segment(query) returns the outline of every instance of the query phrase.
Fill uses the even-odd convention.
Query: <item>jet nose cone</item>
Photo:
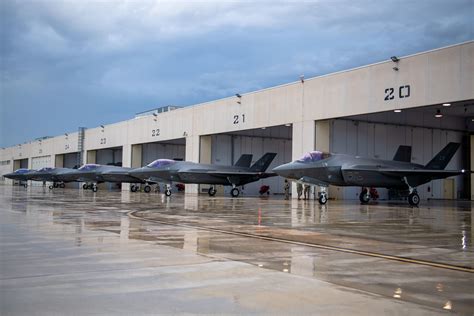
[[[290,164],[291,163],[286,163],[288,164],[285,164],[278,166],[271,170],[281,176],[286,177],[289,175],[291,169]]]

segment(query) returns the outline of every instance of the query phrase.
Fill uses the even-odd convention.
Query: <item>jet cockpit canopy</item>
[[[165,166],[168,165],[175,163],[176,161],[169,159],[158,159],[154,161],[147,165],[147,167],[156,168],[160,168]]]
[[[312,151],[307,153],[299,159],[296,161],[304,163],[315,162],[325,159],[329,158],[331,155],[330,153],[319,151]]]
[[[81,171],[89,171],[97,169],[100,165],[96,164],[86,164],[84,165],[77,170]]]
[[[47,172],[52,170],[55,168],[49,167],[44,167],[40,169],[39,168],[38,172]]]
[[[13,172],[16,174],[22,174],[26,173],[30,171],[30,169],[22,168],[18,169]]]

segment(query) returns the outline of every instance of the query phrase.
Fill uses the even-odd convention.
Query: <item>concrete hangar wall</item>
[[[150,158],[176,158],[205,163],[212,162],[233,163],[240,153],[253,153],[255,161],[264,151],[275,151],[279,154],[272,166],[298,158],[306,152],[314,149],[362,154],[369,156],[390,159],[400,142],[413,145],[415,162],[424,163],[450,140],[463,141],[462,151],[450,167],[470,168],[469,161],[473,157],[472,148],[474,88],[474,41],[400,58],[398,62],[388,61],[253,92],[153,115],[148,115],[110,125],[85,130],[82,145],[78,145],[78,132],[7,148],[0,151],[0,172],[4,174],[20,166],[37,167],[41,164],[65,166],[66,156],[77,152],[83,146],[82,163],[89,162],[111,163],[137,167],[149,162]],[[433,111],[440,109],[446,114],[433,125],[417,118],[416,110]],[[353,198],[351,189],[341,189],[332,193],[339,198]],[[281,192],[282,179],[272,179],[272,192]],[[410,131],[410,137],[397,138],[393,126],[399,126],[405,135]],[[429,149],[424,147],[422,156],[416,152],[420,143],[424,144],[429,141],[432,145]],[[394,110],[401,110],[407,119],[401,120],[395,117]],[[472,181],[456,180],[457,186],[468,187]],[[187,192],[198,192],[198,185],[187,185]],[[358,122],[357,133],[348,125],[348,121]],[[251,195],[260,183],[245,191]],[[443,197],[437,188],[431,197]],[[377,121],[380,114],[389,117],[384,121]],[[375,127],[375,134],[361,132]],[[449,120],[456,120],[456,125],[443,123]],[[441,107],[443,103],[453,104],[450,108]],[[359,147],[353,151],[354,139]],[[375,138],[377,145],[371,146]],[[431,133],[431,138],[424,137]],[[454,113],[451,118],[449,111]]]

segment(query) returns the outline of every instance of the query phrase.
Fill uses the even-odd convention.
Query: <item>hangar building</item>
[[[254,154],[254,161],[266,152],[278,153],[270,168],[295,159],[314,149],[385,159],[391,159],[399,145],[412,145],[412,162],[425,164],[448,142],[455,141],[463,144],[446,169],[474,169],[474,40],[459,44],[365,66],[308,79],[249,93],[243,93],[223,99],[181,108],[169,106],[138,114],[133,119],[93,128],[84,128],[55,137],[39,139],[0,150],[0,175],[21,167],[37,169],[45,166],[68,167],[86,163],[113,164],[138,168],[157,158],[183,159],[204,163],[233,164],[243,152]],[[474,198],[473,175],[463,175],[456,177],[432,182],[417,188],[421,198]],[[283,193],[283,178],[275,177],[247,185],[242,194],[255,195],[262,184],[268,184],[272,193]],[[357,199],[360,188],[330,188],[329,197],[339,199]],[[206,186],[186,185],[186,191],[192,193],[207,190]],[[388,197],[387,190],[379,189],[383,199]]]

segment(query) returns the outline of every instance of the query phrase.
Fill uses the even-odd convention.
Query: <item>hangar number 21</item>
[[[410,97],[410,85],[403,85],[398,87],[398,98],[403,99],[401,98],[406,98]],[[396,95],[396,93],[395,88],[386,88],[385,91],[385,96],[384,100],[387,101],[395,99]]]
[[[233,118],[233,124],[245,123],[245,114],[240,114],[242,115],[234,115]]]

